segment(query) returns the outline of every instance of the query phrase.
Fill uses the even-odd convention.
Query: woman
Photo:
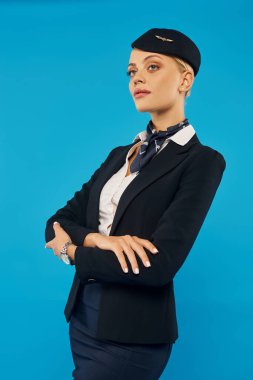
[[[72,374],[76,380],[122,379],[151,380],[158,379],[164,370],[171,354],[173,344],[178,337],[173,279],[185,260],[199,232],[220,183],[226,165],[223,155],[216,150],[201,144],[194,129],[184,114],[184,104],[200,67],[200,52],[194,42],[184,34],[176,30],[152,28],[132,43],[132,50],[127,74],[130,78],[129,88],[138,112],[150,112],[151,118],[145,130],[140,132],[131,144],[114,148],[100,167],[65,206],[48,219],[45,233],[47,242],[46,247],[53,249],[55,255],[75,266],[75,274],[65,311],[66,320],[69,324],[70,340],[75,369]]]

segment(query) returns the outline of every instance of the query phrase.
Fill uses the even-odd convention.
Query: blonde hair
[[[178,67],[181,73],[185,72],[186,71],[190,71],[193,75],[194,78],[194,73],[193,69],[188,63],[181,59],[177,57],[173,57],[178,64]],[[185,98],[190,96],[191,90],[190,88],[189,90],[185,92]]]

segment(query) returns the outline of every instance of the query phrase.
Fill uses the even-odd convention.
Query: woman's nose
[[[138,84],[136,83],[141,82],[143,83],[143,79],[137,77],[136,79],[136,75],[134,79],[134,84]]]
[[[145,82],[145,80],[144,76],[143,76],[141,71],[139,69],[137,73],[135,73],[134,78],[134,83],[135,85],[138,81]]]

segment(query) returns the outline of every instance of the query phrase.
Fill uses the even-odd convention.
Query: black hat
[[[152,28],[143,34],[132,43],[131,47],[146,51],[154,52],[166,55],[173,56],[180,58],[190,64],[193,69],[195,76],[197,75],[200,66],[201,58],[200,52],[197,46],[191,39],[181,32],[172,29],[158,28]]]

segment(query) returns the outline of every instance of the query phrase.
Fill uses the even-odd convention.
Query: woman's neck
[[[184,111],[181,111],[183,112],[173,114],[172,112],[168,113],[152,113],[151,116],[152,121],[154,128],[158,131],[164,131],[169,127],[175,125],[179,123],[185,119]]]

